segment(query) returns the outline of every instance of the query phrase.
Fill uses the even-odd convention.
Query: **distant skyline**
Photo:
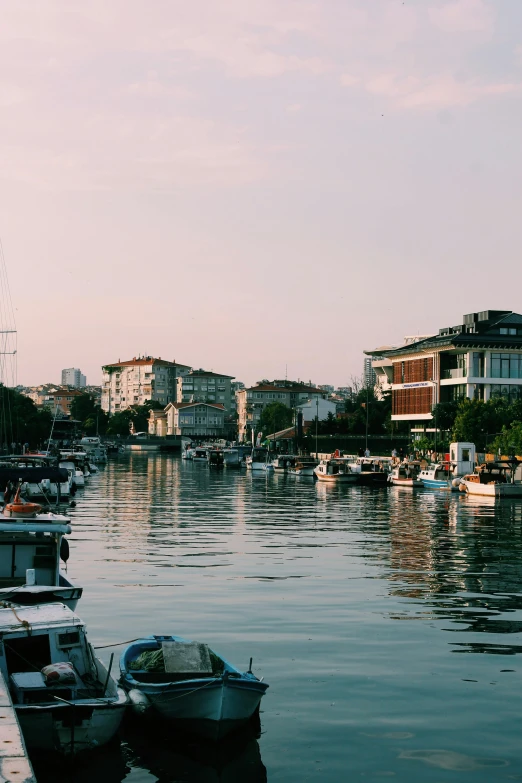
[[[0,230],[18,332],[18,381],[26,385],[59,381],[63,367],[80,367],[90,384],[101,382],[101,365],[145,353],[232,375],[249,385],[260,379],[285,377],[344,387],[363,372],[363,350],[461,322],[462,314],[485,309],[521,309],[519,261],[521,245],[522,5],[519,0],[427,0],[192,0],[39,1],[3,0],[0,33]],[[6,310],[0,320],[11,325]]]

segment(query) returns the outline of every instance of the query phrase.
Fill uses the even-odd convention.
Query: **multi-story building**
[[[512,401],[522,397],[522,316],[512,311],[489,310],[465,315],[462,324],[440,329],[437,335],[409,338],[403,346],[364,352],[373,358],[377,375],[383,375],[392,387],[392,421],[407,421],[414,433],[432,426],[432,409],[435,404],[467,397],[486,401],[496,396]]]
[[[67,369],[63,369],[61,375],[61,382],[62,386],[70,386],[76,388],[82,388],[86,386],[86,376],[81,373],[80,369],[76,368],[69,368]]]
[[[177,382],[178,386],[178,390],[176,401],[185,403],[196,402],[208,402],[221,404],[225,409],[227,415],[229,415],[233,407],[233,396],[231,386],[233,376],[216,373],[200,369],[198,370],[193,370],[178,378]]]
[[[104,365],[102,369],[103,374],[102,385],[101,406],[103,410],[110,414],[123,410],[135,405],[143,405],[146,401],[154,400],[164,405],[177,401],[177,382],[179,377],[188,373],[191,367],[181,364],[147,356],[148,357],[135,357],[131,360]]]
[[[333,394],[334,392],[334,386],[332,385],[324,384],[320,384],[319,383],[318,388],[328,393],[329,394]]]
[[[202,437],[225,437],[225,418],[226,412],[223,405],[216,403],[211,404],[202,402],[182,403],[175,402],[167,405],[165,409],[166,417],[166,435],[186,436],[196,439]]]
[[[372,366],[372,361],[371,357],[364,358],[363,379],[363,383],[365,388],[371,388],[375,387],[376,383],[376,374],[374,369]]]
[[[83,396],[82,392],[71,388],[67,388],[63,389],[59,388],[46,393],[40,396],[37,405],[50,411],[53,415],[70,416],[70,410],[72,402],[75,398]]]
[[[239,440],[245,440],[249,429],[256,429],[263,410],[269,403],[278,402],[291,409],[295,409],[298,405],[309,400],[326,399],[328,395],[324,390],[298,382],[283,380],[275,380],[271,382],[264,379],[255,386],[238,391],[236,395],[238,410],[238,434]]]

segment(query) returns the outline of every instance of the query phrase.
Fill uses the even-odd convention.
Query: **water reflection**
[[[246,668],[252,655],[256,672],[272,684],[263,704],[263,735],[247,743],[237,758],[211,758],[200,750],[187,755],[185,747],[127,736],[119,751],[108,750],[108,781],[150,781],[264,780],[271,776],[289,783],[311,780],[332,783],[347,777],[371,779],[391,773],[405,783],[416,783],[420,767],[438,783],[456,780],[464,766],[472,783],[489,783],[488,762],[517,764],[519,702],[505,656],[514,670],[522,628],[522,501],[470,497],[457,493],[335,486],[286,476],[228,470],[218,471],[170,457],[132,455],[110,463],[96,476],[75,509],[69,573],[86,588],[79,609],[96,644],[108,644],[151,633],[175,633],[207,642],[235,663]],[[488,752],[477,753],[477,737]]]

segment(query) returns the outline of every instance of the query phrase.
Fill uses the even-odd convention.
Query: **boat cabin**
[[[54,603],[29,607],[0,608],[0,669],[9,688],[15,705],[30,705],[57,704],[55,697],[67,700],[98,697],[103,695],[93,654],[87,640],[85,627],[80,618],[63,604]],[[50,664],[72,663],[73,667],[69,669],[68,680],[47,676],[41,671]]]
[[[214,467],[224,467],[224,453],[220,450],[215,449],[213,450],[209,450],[207,456],[209,466]]]

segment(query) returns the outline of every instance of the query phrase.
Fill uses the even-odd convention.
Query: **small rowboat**
[[[204,644],[193,642],[174,636],[152,636],[135,641],[125,649],[120,659],[121,685],[128,693],[133,709],[137,714],[154,716],[177,722],[183,729],[213,739],[222,737],[244,724],[255,714],[268,685],[260,680],[250,671],[243,673]]]

